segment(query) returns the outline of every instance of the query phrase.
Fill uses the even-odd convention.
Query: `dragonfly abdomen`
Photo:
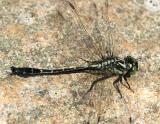
[[[12,73],[11,71],[12,76],[13,75],[17,75],[21,77],[28,77],[33,76],[48,75],[59,75],[64,74],[79,73],[83,73],[88,72],[92,70],[93,71],[97,69],[96,67],[73,67],[67,68],[51,69],[46,69],[30,68],[25,67],[19,68],[17,68],[13,66],[11,68]]]

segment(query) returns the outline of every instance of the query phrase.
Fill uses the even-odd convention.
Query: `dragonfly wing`
[[[116,52],[115,48],[117,47],[116,45],[118,38],[118,36],[115,29],[117,29],[114,27],[116,27],[114,23],[112,22],[107,21],[109,20],[105,20],[103,18],[101,19],[97,20],[99,21],[95,21],[94,29],[93,30],[92,35],[99,46],[97,47],[101,48],[101,51],[105,58],[112,56],[117,56],[115,50]]]
[[[59,12],[61,12],[64,17],[66,21],[66,22],[63,29],[63,41],[66,42],[67,42],[68,46],[72,46],[72,49],[69,50],[71,50],[74,49],[72,53],[72,55],[73,57],[76,52],[76,58],[81,58],[86,59],[87,57],[87,60],[92,61],[99,60],[104,58],[104,56],[101,51],[102,49],[99,44],[100,43],[103,41],[97,42],[96,42],[93,36],[88,32],[83,23],[81,17],[78,13],[76,9],[72,3],[67,1],[63,1],[63,4],[61,2],[61,7],[58,7]],[[63,7],[62,6],[63,5]]]

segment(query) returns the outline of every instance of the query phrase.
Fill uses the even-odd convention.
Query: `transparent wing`
[[[113,23],[109,22],[109,20],[106,20],[102,17],[98,17],[94,18],[94,20],[91,26],[92,28],[93,26],[92,33],[89,33],[85,27],[82,21],[81,17],[78,12],[75,4],[65,0],[60,1],[62,2],[58,2],[59,6],[58,5],[57,9],[65,19],[62,32],[63,32],[63,37],[62,41],[67,44],[68,50],[71,51],[70,57],[75,58],[73,59],[82,58],[88,61],[102,60],[108,57],[109,56],[113,56],[114,54],[114,42],[115,42],[114,38],[115,36],[114,31],[115,27]],[[90,84],[91,84],[93,80],[91,80]]]
[[[106,58],[112,56],[118,56],[119,51],[116,51],[120,48],[118,48],[120,43],[120,38],[117,29],[116,24],[112,21],[110,21],[109,14],[108,14],[109,9],[109,5],[108,0],[103,4],[105,4],[104,8],[99,12],[102,13],[100,17],[98,17],[95,21],[93,30],[92,35],[94,38],[94,39],[99,46],[98,46],[101,50],[102,53],[105,59]]]
[[[67,42],[67,43],[69,47],[71,46],[73,47],[69,50],[73,50],[72,52],[72,56],[74,56],[77,58],[83,58],[83,60],[91,61],[100,60],[104,59],[106,56],[107,55],[111,55],[111,45],[114,43],[110,42],[112,40],[106,40],[106,38],[104,34],[103,36],[98,28],[101,27],[105,28],[107,30],[108,27],[106,27],[108,24],[107,22],[103,21],[100,23],[98,23],[99,19],[95,19],[92,24],[91,27],[93,27],[92,33],[89,33],[85,27],[76,9],[72,3],[68,1],[62,1],[62,3],[60,3],[60,7],[58,7],[58,11],[63,15],[66,20],[65,24],[63,27],[63,42]],[[105,25],[103,25],[102,24],[102,22],[105,22]],[[76,53],[76,57],[75,55]],[[106,49],[107,47],[107,50]],[[107,51],[107,54],[106,53]]]
[[[71,55],[68,57],[75,59],[81,58],[88,61],[92,61],[101,60],[106,58],[110,56],[114,56],[115,54],[115,45],[117,46],[116,42],[118,40],[115,33],[115,27],[114,23],[110,22],[102,17],[100,19],[99,17],[95,18],[91,26],[89,27],[93,27],[91,33],[88,32],[83,23],[81,18],[84,17],[79,15],[79,13],[76,9],[76,5],[73,5],[73,3],[66,1],[62,0],[62,1],[57,3],[60,5],[56,8],[62,17],[64,17],[64,22],[62,26],[62,37],[61,42],[68,45],[67,46],[67,47],[61,49],[67,49],[67,52],[63,51],[64,59],[66,56],[68,51],[70,51],[69,55]],[[104,80],[106,81],[99,82],[93,89],[89,94],[89,104],[92,104],[94,109],[95,108],[97,112],[97,116],[100,116],[104,114],[106,106],[109,108],[110,104],[106,105],[106,103],[109,103],[114,100],[111,99],[112,93],[113,86],[112,85],[112,81]],[[79,90],[77,94],[81,92],[84,92],[81,94],[85,94],[85,93],[90,87],[92,83],[98,77],[94,76],[95,77],[91,79],[91,75],[89,75],[89,79],[83,81],[81,80],[83,84]],[[78,85],[82,83],[78,83],[77,85]]]
[[[92,35],[94,38],[96,42],[100,42],[96,44],[100,45],[97,47],[101,48],[102,53],[105,59],[106,58],[112,56],[116,55],[115,54],[115,47],[116,37],[115,39],[116,35],[115,37],[116,33],[114,31],[115,27],[113,23],[105,20],[103,19],[99,19],[99,20],[95,22],[95,25],[92,33],[93,33]]]

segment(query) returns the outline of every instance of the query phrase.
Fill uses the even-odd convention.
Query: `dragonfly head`
[[[128,56],[124,58],[125,62],[127,66],[127,70],[128,70],[126,74],[126,76],[130,77],[131,75],[135,74],[138,70],[138,63],[137,59],[134,58],[130,56]]]

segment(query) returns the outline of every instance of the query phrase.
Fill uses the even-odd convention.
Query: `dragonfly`
[[[121,84],[131,91],[134,92],[130,86],[129,82],[128,84],[128,79],[138,71],[138,60],[132,56],[129,55],[122,58],[114,54],[113,47],[114,41],[109,36],[106,40],[106,42],[98,41],[101,45],[97,45],[97,42],[95,42],[95,38],[90,34],[89,34],[84,25],[76,9],[72,3],[68,1],[65,1],[66,3],[71,9],[74,12],[76,20],[80,28],[85,32],[87,37],[82,39],[83,40],[79,41],[83,46],[87,48],[88,51],[94,51],[96,57],[98,58],[95,60],[87,60],[82,58],[80,58],[88,64],[86,65],[79,66],[73,67],[67,67],[51,69],[44,69],[25,67],[18,67],[12,66],[11,69],[11,75],[16,75],[25,78],[37,76],[50,75],[60,75],[78,73],[84,73],[94,75],[98,75],[98,78],[92,82],[89,88],[86,92],[87,95],[93,89],[96,84],[100,82],[108,79],[113,77],[117,78],[113,81],[113,85],[120,96],[121,98],[123,97],[121,91],[119,87],[119,84]],[[107,20],[107,23],[110,24],[109,20]]]

